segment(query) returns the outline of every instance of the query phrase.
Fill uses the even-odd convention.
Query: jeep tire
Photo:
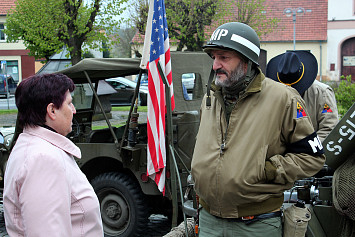
[[[140,236],[143,232],[145,230],[149,215],[147,210],[148,210],[144,199],[144,195],[141,190],[138,183],[129,176],[129,175],[121,173],[106,173],[98,176],[92,180],[92,185],[96,193],[100,203],[100,209],[102,218],[105,237],[114,237],[118,236],[122,237],[135,236]]]

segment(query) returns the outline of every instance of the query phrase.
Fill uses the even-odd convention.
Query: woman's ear
[[[47,105],[47,114],[50,119],[53,120],[56,118],[56,110],[53,103],[51,103]]]

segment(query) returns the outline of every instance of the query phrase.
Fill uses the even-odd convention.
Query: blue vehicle
[[[141,77],[141,81],[140,84],[146,86],[148,86],[148,75],[147,73],[143,73]],[[138,76],[140,75],[136,75],[136,80],[135,78],[136,83],[138,80]]]
[[[17,87],[17,84],[12,77],[13,76],[8,76],[6,82],[6,78],[5,75],[1,74],[0,75],[0,97],[3,98],[7,98],[7,93],[9,93],[9,95],[14,94]],[[8,90],[7,88],[8,86]]]

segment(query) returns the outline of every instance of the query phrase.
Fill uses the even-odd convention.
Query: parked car
[[[110,95],[110,101],[112,106],[127,105],[131,105],[132,99],[134,96],[135,89],[137,84],[135,82],[123,77],[118,77],[114,78],[106,79],[105,81],[111,85],[117,92]],[[141,85],[139,91],[139,97],[140,105],[142,106],[146,106],[147,104],[148,87]]]
[[[12,94],[14,94],[17,87],[17,84],[12,77],[13,76],[9,76],[7,77],[7,81],[6,83],[6,79],[5,75],[1,74],[0,75],[0,97],[3,98],[1,97],[7,98],[7,93]],[[7,85],[8,87],[8,92],[7,89]]]
[[[141,79],[140,84],[146,86],[148,86],[148,75],[147,73],[143,73],[141,77]],[[138,76],[140,75],[136,75],[136,80],[135,78],[136,83],[138,80]]]

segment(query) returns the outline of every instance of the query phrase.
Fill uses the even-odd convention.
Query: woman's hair
[[[15,92],[15,99],[18,110],[18,124],[24,127],[26,126],[45,125],[47,109],[48,104],[53,103],[56,108],[60,108],[65,99],[65,95],[67,91],[72,92],[75,88],[73,81],[65,75],[61,74],[43,74],[41,75],[33,75],[23,80],[18,86]]]

